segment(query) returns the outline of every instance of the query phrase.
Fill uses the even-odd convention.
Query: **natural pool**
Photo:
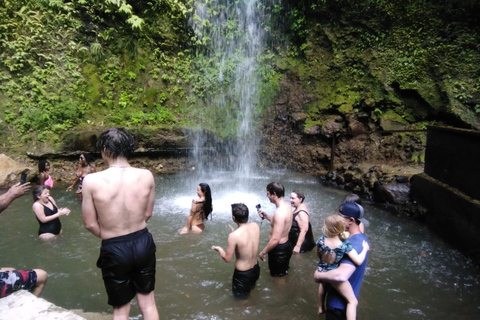
[[[200,177],[192,174],[161,175],[156,177],[156,199],[153,218],[147,224],[157,243],[157,272],[156,299],[162,319],[242,319],[250,317],[269,319],[316,319],[316,285],[311,279],[318,260],[313,252],[292,257],[290,275],[280,280],[269,277],[267,262],[260,262],[262,270],[257,286],[247,301],[236,301],[231,294],[231,279],[234,263],[226,264],[210,246],[217,245],[225,246],[231,220],[230,203],[245,202],[252,212],[252,220],[261,223],[253,208],[259,202],[268,213],[274,212],[274,205],[269,203],[265,195],[265,186],[273,180],[283,181],[288,195],[293,188],[304,191],[311,218],[315,238],[320,237],[323,218],[335,212],[347,192],[325,188],[312,176],[273,171],[252,175],[247,179],[238,179],[228,171]],[[358,319],[476,319],[480,311],[480,271],[467,258],[449,246],[419,223],[399,218],[368,202],[364,207],[371,226],[366,230],[372,246],[368,268],[361,292]],[[82,223],[80,203],[73,193],[66,193],[64,185],[56,184],[52,192],[59,206],[68,206],[72,211],[69,217],[62,217],[64,235],[54,241],[44,242],[37,240],[38,224],[31,210],[32,200],[31,194],[18,199],[0,216],[3,227],[0,237],[0,265],[20,268],[37,267],[45,269],[49,274],[49,279],[42,297],[64,308],[110,313],[100,272],[95,265],[98,256],[100,240],[85,230]],[[198,182],[205,182],[211,185],[214,201],[213,220],[207,222],[203,235],[178,235],[185,221]],[[265,220],[261,226],[261,249],[268,239],[269,223]],[[131,314],[132,318],[139,319],[139,309],[134,305]]]

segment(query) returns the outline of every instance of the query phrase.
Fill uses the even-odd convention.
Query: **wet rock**
[[[0,299],[0,309],[1,310],[0,319],[31,320],[48,320],[52,319],[73,320],[82,320],[87,319],[70,311],[57,306],[24,290],[20,290],[8,296]]]
[[[383,184],[378,187],[375,191],[374,196],[375,200],[379,202],[384,202],[396,204],[405,204],[410,202],[410,188],[408,184],[404,183],[399,183],[395,182],[393,183]]]
[[[322,135],[326,136],[328,138],[334,137],[336,133],[340,133],[343,129],[343,119],[339,116],[332,116],[328,118],[324,124],[321,129]]]
[[[401,175],[403,176],[396,176],[395,179],[398,183],[408,183],[409,179],[409,177],[405,176]]]
[[[363,134],[368,132],[367,128],[360,122],[356,120],[353,119],[349,121],[349,123],[348,127],[351,133],[355,135]]]

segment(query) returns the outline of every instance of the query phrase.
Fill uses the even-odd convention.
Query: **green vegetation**
[[[480,11],[480,4],[476,1],[453,0],[449,1],[377,0],[360,1],[350,0],[312,0],[308,1],[289,1],[289,10],[285,11],[291,21],[289,27],[284,31],[291,35],[292,45],[285,54],[297,60],[294,64],[302,66],[290,69],[291,74],[299,77],[308,91],[314,94],[317,100],[305,108],[314,123],[324,114],[336,109],[339,115],[363,111],[379,116],[389,109],[403,108],[401,115],[404,120],[411,124],[424,121],[431,121],[438,112],[453,114],[464,121],[464,126],[480,128],[478,119],[480,95],[480,53],[477,46],[480,41],[480,29],[476,12]]]
[[[223,78],[219,81],[212,36],[215,23],[196,14],[194,0],[152,0],[148,1],[108,0],[0,0],[0,133],[5,146],[13,148],[31,142],[42,141],[55,144],[67,130],[117,125],[149,129],[203,126],[224,138],[235,136],[238,121],[244,116],[238,108],[237,94],[231,86],[237,66],[244,57],[232,54],[223,66]],[[443,0],[437,1],[399,0],[306,0],[278,2],[271,0],[257,3],[264,17],[262,26],[266,37],[266,47],[256,58],[259,64],[255,74],[259,78],[258,99],[255,103],[254,118],[258,120],[266,108],[275,102],[285,75],[300,82],[303,88],[312,98],[303,108],[307,115],[306,128],[322,123],[328,114],[347,116],[364,112],[379,121],[395,114],[395,121],[416,128],[432,122],[438,113],[453,114],[467,126],[478,127],[480,111],[480,29],[477,16],[480,6],[477,1]],[[217,5],[208,8],[211,19],[219,16],[221,10],[233,10],[238,1],[208,1]],[[230,19],[223,36],[227,42],[242,36],[237,28],[237,21]]]

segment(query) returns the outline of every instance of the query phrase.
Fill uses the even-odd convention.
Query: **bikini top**
[[[53,188],[54,181],[53,180],[49,174],[48,177],[44,182],[44,185],[50,188],[50,189]]]

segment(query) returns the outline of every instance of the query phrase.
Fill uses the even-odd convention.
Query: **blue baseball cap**
[[[340,206],[339,211],[340,214],[346,217],[351,217],[355,219],[360,221],[365,224],[365,226],[369,225],[369,221],[364,218],[364,210],[362,206],[354,202],[345,202]]]

